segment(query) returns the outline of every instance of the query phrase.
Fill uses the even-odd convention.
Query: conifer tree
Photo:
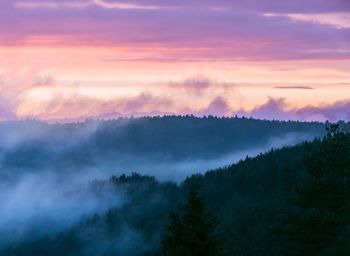
[[[213,256],[218,255],[218,240],[215,234],[215,228],[217,224],[215,217],[211,214],[205,211],[205,207],[204,200],[198,194],[196,187],[191,187],[189,193],[187,202],[179,207],[180,213],[171,212],[169,223],[166,228],[167,233],[163,240],[162,249],[162,255],[167,256]]]
[[[296,213],[292,214],[288,217],[286,222],[287,226],[285,230],[288,238],[291,243],[285,254],[298,256],[339,255],[350,255],[349,250],[350,246],[346,242],[350,235],[349,230],[350,174],[350,140],[349,135],[343,132],[338,125],[331,125],[327,127],[327,135],[324,139],[313,145],[305,156],[305,165],[309,177],[306,183],[298,187],[296,197],[294,201],[297,208]]]

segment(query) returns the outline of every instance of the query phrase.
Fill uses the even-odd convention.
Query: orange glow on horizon
[[[21,103],[17,105],[16,114],[21,117],[30,116],[45,118],[79,117],[90,114],[97,115],[109,111],[117,111],[121,106],[108,103],[115,101],[126,101],[144,94],[174,101],[172,105],[167,108],[162,105],[151,105],[156,109],[151,109],[140,103],[140,107],[148,111],[159,111],[180,114],[189,108],[193,111],[199,111],[206,108],[215,97],[225,97],[231,110],[250,110],[259,105],[263,104],[270,98],[285,98],[288,108],[294,109],[312,105],[314,106],[333,103],[342,100],[347,100],[350,94],[350,86],[346,85],[350,80],[350,60],[322,60],[278,61],[196,60],[168,59],[164,57],[175,54],[177,49],[160,49],[156,53],[147,48],[121,47],[50,47],[16,46],[18,47],[0,47],[0,75],[3,79],[3,87],[18,93]],[[191,85],[181,86],[188,78],[195,78],[198,74],[208,83],[207,88],[191,89]],[[86,104],[83,97],[93,100],[92,108],[82,110],[79,104]],[[312,90],[297,90],[298,86],[310,86]],[[56,101],[63,97],[67,103],[58,104]],[[297,89],[276,89],[284,86]],[[56,102],[54,108],[50,109],[51,102]],[[74,98],[78,104],[73,106]]]

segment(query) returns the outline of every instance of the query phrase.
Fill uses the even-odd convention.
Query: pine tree
[[[327,127],[327,135],[324,139],[313,145],[305,156],[305,165],[309,177],[306,183],[297,189],[297,195],[294,201],[297,207],[297,212],[289,216],[286,221],[287,227],[285,231],[291,244],[285,254],[298,256],[337,255],[349,255],[349,246],[346,242],[350,235],[349,230],[350,174],[350,140],[349,135],[343,132],[338,125],[331,125]]]
[[[213,256],[218,255],[218,240],[215,234],[215,228],[217,224],[216,219],[213,215],[206,212],[203,198],[198,195],[198,191],[195,187],[191,187],[189,193],[187,203],[179,207],[180,214],[174,212],[170,214],[170,221],[166,228],[167,233],[163,240],[162,247],[162,255],[167,256]]]

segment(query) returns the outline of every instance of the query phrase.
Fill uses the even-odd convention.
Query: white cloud
[[[67,8],[71,8],[75,9],[84,8],[91,6],[92,2],[88,1],[80,1],[66,2],[46,1],[18,1],[14,3],[14,7],[20,9],[52,9]]]
[[[82,9],[87,8],[92,6],[96,6],[107,9],[133,9],[152,10],[159,9],[159,7],[155,6],[146,5],[130,4],[123,2],[109,2],[101,0],[91,0],[87,1],[72,1],[68,2],[56,1],[18,1],[14,3],[14,7],[20,9],[67,9]]]
[[[161,8],[157,6],[143,5],[132,4],[117,2],[108,2],[101,0],[93,0],[92,2],[97,5],[104,8],[111,9],[134,9],[153,10]]]
[[[346,29],[350,28],[350,13],[330,13],[312,14],[290,13],[283,14],[277,13],[265,13],[264,16],[267,17],[286,17],[296,21],[300,21],[309,22],[317,24],[328,25],[335,27],[339,29]]]

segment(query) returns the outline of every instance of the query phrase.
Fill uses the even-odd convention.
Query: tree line
[[[238,255],[245,256],[314,255],[318,256],[335,255],[349,255],[350,246],[347,242],[349,236],[350,212],[349,206],[350,192],[350,136],[346,128],[340,125],[327,125],[327,135],[323,138],[290,147],[270,151],[253,158],[246,158],[236,164],[208,172],[203,175],[192,175],[180,184],[169,182],[160,182],[153,177],[136,174],[130,175],[114,176],[104,181],[96,181],[90,184],[89,189],[96,192],[113,187],[124,190],[129,201],[122,207],[111,209],[107,212],[89,216],[70,228],[58,234],[39,238],[27,239],[4,249],[0,254],[5,256],[20,255],[36,256],[47,255],[144,255],[162,255],[166,256],[187,255]]]

